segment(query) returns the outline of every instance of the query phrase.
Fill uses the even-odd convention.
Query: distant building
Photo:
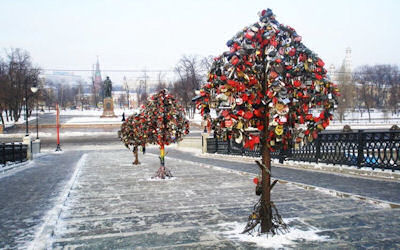
[[[331,64],[328,71],[328,75],[331,81],[336,82],[340,81],[340,82],[344,79],[350,80],[351,79],[352,69],[352,58],[351,54],[352,50],[349,46],[345,51],[345,57],[342,62],[341,66],[340,66],[337,71],[336,68],[334,64]]]
[[[344,72],[350,74],[351,74],[352,70],[352,65],[351,48],[349,47],[347,48],[346,49],[346,54],[342,64],[344,69]]]
[[[97,59],[96,67],[93,78],[93,79],[94,86],[98,94],[102,87],[102,80],[100,68],[98,56]]]
[[[136,108],[137,106],[137,95],[134,93],[130,93],[128,97],[127,91],[123,90],[121,91],[113,91],[112,94],[114,104],[117,108],[117,106],[121,108]],[[129,102],[129,107],[128,104],[128,100]]]
[[[54,71],[51,73],[47,73],[42,75],[42,77],[46,79],[46,80],[55,84],[68,84],[74,86],[85,83],[84,79],[79,75],[73,75],[75,74],[71,72],[59,71]]]
[[[328,74],[327,74],[331,81],[335,82],[337,80],[336,77],[336,69],[334,64],[331,64],[328,71]]]

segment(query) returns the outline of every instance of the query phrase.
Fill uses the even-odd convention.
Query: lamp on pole
[[[37,134],[36,139],[39,139],[38,124],[38,96],[37,94],[36,107],[36,130]],[[31,88],[31,90],[34,94],[39,90],[37,86],[35,85],[34,84]]]
[[[29,136],[28,123],[28,89],[27,87],[28,83],[27,79],[24,80],[25,94],[25,99],[24,97],[25,101],[25,136]]]

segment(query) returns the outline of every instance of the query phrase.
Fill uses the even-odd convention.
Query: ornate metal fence
[[[18,143],[1,143],[0,146],[0,167],[1,165],[5,166],[7,162],[22,162],[27,160],[27,146],[26,144]]]
[[[280,152],[278,151],[270,153],[272,158],[310,162],[346,165],[355,166],[359,168],[364,167],[378,168],[383,170],[388,169],[393,170],[400,170],[400,131],[391,130],[379,131],[366,131],[360,130],[356,132],[325,131],[319,134],[318,138],[313,142],[299,149],[292,149],[286,152]],[[260,151],[258,147],[252,150],[243,147],[243,144],[238,144],[233,141],[225,141],[221,139],[213,138],[207,138],[207,153],[213,153],[239,155],[255,157],[260,157]]]

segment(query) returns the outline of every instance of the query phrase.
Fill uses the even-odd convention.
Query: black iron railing
[[[317,139],[311,143],[298,149],[292,149],[286,152],[282,152],[276,151],[271,153],[272,158],[309,162],[335,164],[354,166],[359,168],[364,167],[378,168],[383,170],[388,169],[393,170],[400,170],[400,131],[391,130],[379,131],[366,131],[360,130],[355,132],[349,132],[327,131],[320,133]],[[225,141],[221,139],[213,138],[207,138],[207,153],[213,153],[239,155],[255,157],[260,157],[260,151],[258,147],[252,150],[243,147],[243,143],[239,144],[233,141]]]
[[[9,162],[22,162],[27,160],[27,148],[28,148],[26,144],[18,143],[1,143],[0,146],[0,165],[4,166]]]

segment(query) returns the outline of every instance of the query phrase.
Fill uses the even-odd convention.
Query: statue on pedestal
[[[109,77],[108,75],[106,78],[106,79],[103,84],[103,91],[104,95],[103,104],[103,113],[101,116],[101,118],[112,117],[116,117],[116,115],[114,113],[113,103],[112,94],[112,82]]]
[[[112,96],[112,82],[109,77],[110,76],[107,76],[105,81],[104,82],[103,86],[104,90],[104,98],[111,98]]]

